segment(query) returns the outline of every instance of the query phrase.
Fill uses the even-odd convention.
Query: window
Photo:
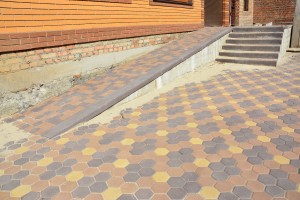
[[[249,11],[249,0],[244,0],[244,11]]]
[[[153,2],[157,2],[166,3],[173,4],[186,5],[191,6],[193,5],[193,1],[191,0],[153,0]]]
[[[150,0],[150,5],[157,6],[164,6],[175,7],[186,8],[190,9],[193,8],[193,0]]]

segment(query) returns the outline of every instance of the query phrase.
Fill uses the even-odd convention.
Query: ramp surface
[[[41,104],[37,105],[25,112],[14,116],[6,121],[14,123],[20,128],[32,133],[41,135],[46,137],[51,138],[64,132],[79,123],[93,118],[120,101],[144,86],[154,80],[161,75],[179,64],[188,58],[206,47],[231,31],[231,28],[215,27],[209,27],[191,33],[187,36],[179,40],[174,41],[166,45],[161,48],[118,67],[109,72],[90,80],[84,84],[76,86],[60,96],[51,98]]]

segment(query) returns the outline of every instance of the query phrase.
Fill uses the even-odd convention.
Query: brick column
[[[222,25],[225,26],[229,26],[229,0],[222,0],[223,2],[222,7],[223,5],[223,18]]]

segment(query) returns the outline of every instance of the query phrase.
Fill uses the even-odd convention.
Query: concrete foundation
[[[293,48],[300,48],[300,0],[297,0],[296,5],[295,13],[294,17],[293,28],[293,33],[292,37],[291,46]]]
[[[75,85],[83,82],[93,77],[103,73],[120,64],[161,47],[163,45],[156,45],[154,46],[150,46],[117,52],[103,54],[96,56],[84,58],[79,61],[69,61],[61,63],[49,65],[39,68],[34,68],[7,74],[0,74],[0,117],[7,116],[17,112],[22,111],[50,97],[60,95]]]
[[[132,94],[114,106],[118,106],[134,99],[156,89],[161,88],[165,85],[173,81],[177,78],[189,72],[191,72],[198,68],[202,67],[215,61],[215,60],[219,54],[220,51],[225,42],[228,37],[228,35],[226,35],[221,38],[205,48],[196,54],[195,54],[186,60],[170,70],[159,77],[155,80],[145,86]]]
[[[286,53],[290,45],[291,39],[291,34],[292,28],[293,27],[289,26],[285,28],[283,33],[281,46],[280,47],[280,51],[277,63],[277,66],[281,63],[282,59]]]

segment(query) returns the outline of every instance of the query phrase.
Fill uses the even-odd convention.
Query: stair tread
[[[222,50],[219,52],[226,53],[248,53],[255,54],[253,53],[266,54],[279,54],[279,52],[265,51],[246,51],[232,50]]]
[[[281,38],[277,38],[271,37],[269,38],[229,38],[226,40],[250,40],[248,41],[255,40],[263,40],[272,41],[283,40]]]
[[[236,57],[220,56],[219,57],[218,55],[217,60],[219,59],[232,60],[244,60],[259,61],[273,61],[277,62],[277,59],[271,58],[250,58]]]
[[[242,47],[247,46],[251,47],[249,46],[254,47],[263,47],[261,46],[265,47],[267,46],[270,47],[279,47],[282,45],[278,44],[273,45],[275,44],[241,44],[243,45],[239,44],[231,44],[225,43],[224,46],[238,46]]]
[[[248,34],[269,34],[280,33],[284,33],[282,32],[250,32],[244,31],[246,32],[232,32],[229,34],[241,34],[239,35]]]

